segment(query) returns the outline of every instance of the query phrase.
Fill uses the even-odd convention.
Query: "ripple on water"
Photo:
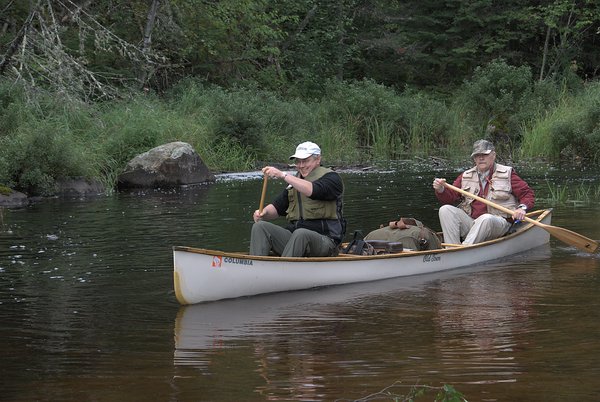
[[[590,400],[597,390],[600,320],[599,259],[553,240],[545,255],[524,254],[507,261],[435,275],[241,299],[180,308],[173,297],[172,245],[187,245],[230,250],[247,249],[252,215],[261,196],[261,176],[252,174],[241,180],[222,180],[213,185],[168,192],[122,193],[92,201],[49,200],[5,215],[0,240],[0,298],[4,338],[1,348],[9,400],[94,400],[101,394],[106,400],[196,400],[200,394],[205,400],[333,400],[344,397],[352,400],[369,395],[401,380],[404,385],[453,383],[470,400],[517,400],[534,391],[539,400]],[[457,169],[444,167],[442,171],[399,170],[388,173],[344,174],[349,234],[356,229],[367,230],[400,215],[410,214],[436,226],[437,203],[430,191],[431,176],[455,176]],[[600,209],[595,205],[555,208],[555,224],[600,239]],[[281,183],[269,181],[269,200],[282,190]]]

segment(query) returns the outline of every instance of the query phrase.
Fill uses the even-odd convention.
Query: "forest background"
[[[503,159],[532,159],[597,167],[600,158],[600,3],[596,0],[341,0],[0,0],[0,184],[33,195],[52,195],[59,178],[80,176],[99,179],[110,189],[127,162],[137,154],[169,141],[188,141],[213,171],[242,171],[260,167],[261,161],[284,162],[297,143],[309,139],[322,145],[326,165],[382,164],[391,160],[414,157],[467,158],[473,140],[485,137],[500,145]]]

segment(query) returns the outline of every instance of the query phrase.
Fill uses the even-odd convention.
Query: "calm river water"
[[[125,193],[85,200],[48,199],[24,209],[2,210],[0,225],[0,399],[10,401],[346,401],[367,398],[384,389],[400,397],[416,384],[438,387],[450,383],[471,401],[600,401],[600,256],[587,254],[554,240],[546,247],[502,261],[435,275],[254,297],[182,307],[175,300],[172,282],[172,245],[185,245],[239,251],[248,248],[252,211],[257,208],[263,179],[256,174],[223,176],[215,185],[166,192],[154,191]],[[437,203],[430,187],[434,175],[454,179],[459,170],[434,171],[400,165],[385,172],[342,173],[347,186],[346,203],[350,234],[355,229],[369,230],[400,215],[418,217],[437,230]],[[600,240],[600,204],[556,206],[552,223]],[[580,181],[600,186],[599,173],[552,171],[539,173],[518,170],[541,195],[547,187],[547,182]],[[281,182],[270,181],[268,199],[281,189]]]

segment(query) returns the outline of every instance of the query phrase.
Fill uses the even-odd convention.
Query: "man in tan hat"
[[[476,165],[467,170],[457,177],[452,185],[489,200],[514,211],[511,216],[507,214],[472,198],[466,197],[459,193],[443,186],[444,178],[434,178],[433,187],[438,200],[443,204],[439,211],[439,217],[445,243],[458,244],[468,245],[500,237],[508,231],[512,223],[517,220],[523,220],[527,210],[533,208],[535,199],[533,191],[525,181],[518,176],[512,167],[505,166],[495,162],[496,156],[494,145],[489,141],[482,139],[474,143],[471,155]]]
[[[250,255],[268,255],[272,252],[277,255],[288,257],[317,256],[332,256],[337,254],[339,245],[343,239],[346,225],[342,214],[344,185],[338,173],[321,166],[321,148],[313,142],[305,142],[298,145],[295,152],[289,159],[295,159],[296,175],[285,173],[273,166],[267,166],[262,169],[263,174],[269,177],[283,180],[288,185],[272,203],[268,205],[260,212],[256,210],[253,215],[254,224],[251,231]],[[287,229],[266,221],[285,216],[289,223]]]

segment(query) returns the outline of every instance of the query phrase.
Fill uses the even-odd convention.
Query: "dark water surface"
[[[551,245],[500,262],[433,275],[246,298],[182,307],[175,300],[172,283],[172,245],[184,245],[240,251],[248,248],[252,211],[257,208],[262,182],[258,175],[233,175],[213,185],[168,192],[123,193],[91,200],[45,200],[28,208],[2,211],[0,226],[0,401],[265,401],[324,401],[361,399],[397,383],[392,392],[406,395],[409,385],[452,385],[472,401],[600,401],[600,255],[589,255],[552,239]],[[458,171],[432,172],[402,167],[379,173],[344,173],[349,230],[369,230],[400,215],[418,217],[438,230],[436,204],[430,185],[433,176],[455,177]],[[600,205],[587,203],[556,207],[552,223],[600,240]],[[580,180],[600,187],[599,173],[525,172],[520,172],[541,195],[548,181]],[[269,182],[269,199],[281,189],[281,182]]]

